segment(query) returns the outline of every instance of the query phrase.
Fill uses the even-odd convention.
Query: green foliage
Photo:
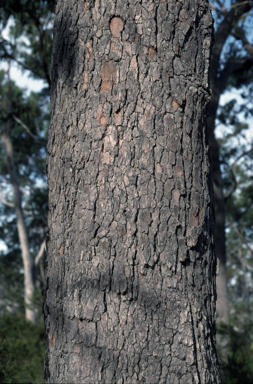
[[[44,382],[43,366],[44,356],[44,325],[42,321],[38,322],[35,326],[25,319],[24,315],[20,314],[14,315],[6,314],[0,318],[0,383],[31,383],[35,384]]]
[[[0,7],[0,26],[5,27],[9,19],[13,20],[10,29],[11,42],[0,38],[0,56],[5,59],[11,59],[17,62],[22,68],[30,71],[30,76],[37,79],[45,79],[50,86],[50,77],[49,72],[51,56],[53,22],[55,2],[54,0],[32,0],[5,0],[5,5]]]
[[[223,339],[225,343],[226,359],[223,358],[222,348],[218,345],[218,353],[220,364],[222,384],[253,384],[253,346],[252,342],[253,334],[253,323],[244,324],[242,330],[235,326],[237,322],[233,321],[233,323],[227,324],[219,324],[218,328],[218,332],[222,340]]]

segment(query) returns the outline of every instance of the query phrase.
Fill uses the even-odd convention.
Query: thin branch
[[[9,202],[6,200],[5,199],[3,196],[1,190],[0,192],[0,199],[4,205],[8,206],[12,208],[16,208],[15,207],[14,203],[10,202]],[[32,216],[31,212],[27,211],[28,210],[23,210],[23,213],[28,216]]]
[[[230,167],[228,167],[228,169],[226,170],[228,170],[232,169],[241,158],[252,153],[253,153],[253,146],[248,150],[243,152],[239,155],[238,156]]]
[[[44,144],[45,144],[45,140],[41,139],[43,138],[37,137],[35,136],[28,127],[25,123],[24,123],[18,118],[14,115],[12,115],[14,120],[22,126],[25,130],[35,141],[40,142]],[[37,127],[36,128],[37,130]]]
[[[221,70],[220,75],[216,80],[217,88],[219,89],[220,93],[224,90],[229,77],[234,73],[237,73],[246,70],[250,69],[253,65],[253,55],[244,59],[237,59],[228,61],[226,65],[222,71]]]
[[[11,54],[10,54],[7,52],[5,52],[5,58],[8,59],[12,60],[14,61],[24,69],[30,71],[34,74],[36,75],[35,70],[30,67],[25,64],[21,61],[17,59]]]
[[[15,207],[14,203],[9,202],[6,200],[5,199],[3,196],[1,190],[0,193],[0,199],[4,205],[14,208]]]
[[[37,122],[38,121],[35,121],[35,125],[38,138],[39,136],[40,138],[41,139],[39,130],[39,126]]]
[[[30,130],[26,124],[24,123],[18,118],[14,115],[13,116],[14,120],[21,125],[32,138],[37,141],[38,139]]]
[[[246,240],[245,239],[240,232],[234,222],[233,225],[235,231],[242,242],[243,243],[244,243],[250,252],[251,253],[253,253],[253,251]],[[252,266],[245,261],[243,257],[238,257],[242,265],[243,265],[248,269],[253,272],[253,266]]]
[[[226,13],[227,11],[227,10],[223,4],[222,5],[221,1],[217,0],[216,1],[219,5],[223,12]]]
[[[226,170],[226,172],[232,172],[233,183],[230,191],[226,197],[225,195],[225,201],[227,201],[235,191],[237,189],[238,185],[236,177],[235,167],[240,159],[245,156],[248,155],[253,152],[253,145],[249,150],[242,152],[235,160]],[[242,182],[239,183],[242,184]]]
[[[253,205],[249,204],[244,211],[240,213],[240,214],[236,216],[236,220],[239,221],[249,210],[252,206]],[[234,224],[234,220],[230,220],[230,222],[228,222],[225,228],[228,228]]]
[[[249,270],[253,272],[253,266],[252,266],[246,262],[243,258],[238,257],[242,265],[244,266]]]
[[[241,40],[245,49],[251,55],[253,55],[253,47],[250,43],[245,35],[245,33],[242,28],[241,28],[238,26],[237,25],[234,29],[235,32],[231,34],[238,40]]]
[[[250,4],[252,7],[252,2],[253,4],[252,0],[249,0],[245,1],[238,3],[238,1],[234,4],[229,7],[229,9],[236,8],[246,4]]]
[[[234,165],[233,168],[232,166],[230,170],[232,173],[232,183],[231,190],[226,197],[225,195],[224,197],[225,201],[226,201],[230,198],[237,188],[238,184],[237,185],[236,175],[234,169]]]
[[[212,9],[218,13],[219,14],[223,14],[223,12],[211,3],[210,5]]]
[[[247,1],[242,3],[243,2],[236,1],[236,3],[231,6],[229,11],[224,16],[224,18],[220,24],[218,29],[215,33],[215,43],[213,49],[210,67],[210,79],[211,83],[215,84],[219,89],[223,90],[223,87],[220,87],[220,83],[221,79],[217,77],[218,70],[220,62],[220,58],[221,52],[229,34],[230,34],[235,24],[236,24],[243,14],[251,10],[253,3],[252,4]],[[233,8],[238,5],[237,9]]]
[[[40,249],[35,259],[35,266],[37,266],[41,260],[44,254],[46,242],[46,240],[44,239],[40,247]]]

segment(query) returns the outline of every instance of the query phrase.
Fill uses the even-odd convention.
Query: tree
[[[215,34],[215,42],[212,51],[212,55],[210,67],[210,78],[212,93],[207,122],[210,145],[210,156],[216,204],[216,227],[215,231],[216,247],[217,256],[220,261],[219,274],[217,278],[217,313],[218,319],[224,322],[228,322],[228,306],[227,283],[226,258],[226,241],[225,230],[226,214],[224,193],[220,161],[219,144],[215,135],[215,121],[218,115],[218,107],[221,94],[232,84],[237,87],[250,83],[252,78],[253,56],[253,47],[249,40],[250,35],[247,29],[247,16],[250,16],[253,6],[252,1],[236,0],[232,0],[229,7],[227,2],[223,1],[212,1],[212,7],[215,13],[217,26]],[[252,99],[252,89],[250,93]]]
[[[244,139],[243,131],[240,131],[240,124],[234,124],[239,131],[236,136],[236,141],[234,133],[230,134],[234,145],[232,145],[227,134],[220,142],[221,163],[223,168],[223,184],[225,192],[226,209],[227,247],[228,258],[227,263],[228,278],[229,280],[228,289],[230,308],[230,321],[237,322],[237,329],[244,330],[252,323],[252,302],[251,298],[253,277],[252,276],[253,268],[252,257],[253,255],[251,243],[253,226],[253,183],[252,165],[253,153],[252,149],[248,150],[247,149],[249,143]]]
[[[2,31],[11,17],[11,22],[9,30],[10,39],[6,40],[0,35],[0,57],[9,61],[9,71],[12,62],[16,62],[24,69],[29,70],[32,77],[45,79],[49,84],[38,94],[33,93],[27,97],[26,91],[20,89],[11,81],[9,72],[5,74],[1,70],[1,89],[0,96],[1,104],[0,127],[1,149],[0,157],[1,183],[0,198],[2,202],[0,232],[5,243],[7,250],[1,252],[1,290],[3,294],[1,298],[1,309],[5,312],[7,308],[12,312],[25,306],[20,299],[21,294],[25,299],[26,318],[35,323],[37,316],[34,301],[36,294],[36,288],[41,290],[44,278],[43,253],[45,246],[47,194],[45,170],[45,149],[49,116],[48,100],[50,83],[49,72],[52,32],[53,1],[30,1],[25,0],[17,1],[8,0],[0,9],[0,27]],[[20,284],[20,275],[24,275],[24,290]],[[5,286],[10,284],[10,275],[15,282],[11,288]],[[18,260],[22,254],[22,263]]]
[[[215,284],[216,262],[213,243],[213,196],[209,168],[205,124],[207,103],[210,97],[208,79],[212,26],[211,14],[207,1],[88,1],[73,1],[58,1],[55,18],[51,78],[52,117],[48,145],[49,209],[48,266],[44,298],[44,310],[46,330],[46,348],[45,375],[46,382],[68,382],[97,383],[122,382],[219,383],[219,378],[215,346]]]
[[[1,77],[1,87],[0,98],[2,107],[1,120],[1,137],[2,150],[0,155],[1,177],[0,175],[1,189],[0,199],[4,206],[1,212],[1,237],[8,245],[7,252],[1,252],[1,266],[8,259],[9,266],[14,257],[17,238],[20,245],[23,264],[18,266],[19,270],[23,267],[24,279],[24,291],[26,318],[34,323],[37,317],[36,311],[33,307],[33,300],[35,292],[34,267],[34,260],[32,255],[41,244],[45,235],[45,221],[43,225],[43,213],[39,219],[32,217],[38,213],[32,206],[34,201],[41,195],[40,202],[46,204],[43,188],[38,189],[36,177],[43,179],[45,171],[43,166],[45,159],[45,140],[35,135],[36,129],[34,123],[31,132],[26,124],[30,125],[32,120],[36,120],[38,125],[41,124],[40,133],[43,129],[45,115],[38,106],[39,97],[35,95],[28,97],[8,79],[6,79],[2,70]],[[4,291],[4,302],[12,310],[18,303],[13,296],[11,306],[8,299],[9,290],[4,283],[5,279],[1,279],[1,286]],[[41,251],[36,263],[39,267],[39,256],[43,254]],[[6,274],[6,270],[1,270],[1,275]],[[13,233],[9,234],[11,226]],[[28,228],[32,232],[28,235]],[[10,284],[9,278],[6,283]]]

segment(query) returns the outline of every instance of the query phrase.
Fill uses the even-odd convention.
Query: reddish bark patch
[[[86,45],[87,49],[86,51],[86,55],[85,57],[88,62],[88,59],[90,63],[92,60],[92,56],[93,52],[92,47],[89,41],[87,41]]]
[[[153,57],[155,52],[155,48],[154,47],[150,47],[149,50],[149,55],[152,60]]]
[[[122,227],[121,230],[121,236],[122,238],[125,234],[125,227]]]
[[[124,24],[122,19],[119,17],[113,17],[111,20],[110,25],[110,29],[113,36],[113,37],[118,38],[119,38],[121,33],[123,29]]]
[[[174,111],[176,111],[178,108],[178,104],[176,100],[173,100],[172,104],[173,106]]]
[[[61,245],[59,249],[59,252],[58,253],[60,257],[63,253],[63,245]]]
[[[107,125],[107,121],[105,116],[103,114],[100,119],[100,123],[102,126],[106,126]]]
[[[105,116],[104,116],[102,108],[104,107],[101,105],[99,105],[98,110],[97,118],[99,122],[102,126],[106,126],[107,125],[107,121]]]
[[[52,336],[50,341],[52,346],[56,345],[55,344],[55,335]]]
[[[118,126],[122,124],[122,111],[121,109],[118,113],[116,111],[113,115],[115,124],[116,125]]]
[[[83,1],[83,6],[84,12],[87,12],[87,2],[85,1]]]
[[[101,92],[103,92],[107,90],[110,91],[112,90],[113,83],[115,82],[116,76],[116,67],[114,62],[112,61],[108,61],[102,66],[101,77],[102,79]]]
[[[82,90],[86,90],[87,89],[88,79],[88,73],[86,70],[84,73],[84,82],[82,88]]]

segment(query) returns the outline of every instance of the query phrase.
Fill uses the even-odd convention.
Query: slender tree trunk
[[[47,383],[196,383],[208,384],[220,383],[215,346],[215,282],[216,264],[213,241],[214,213],[205,128],[206,108],[209,97],[208,76],[212,27],[212,21],[208,2],[204,0],[169,1],[103,0],[89,1],[59,0],[56,9],[52,63],[52,117],[48,146],[49,212],[48,268],[45,289],[44,306],[46,341],[45,379]]]
[[[217,114],[218,103],[212,99],[210,104],[209,115],[207,121],[208,125],[210,148],[210,154],[211,166],[215,198],[215,219],[216,217],[215,233],[216,255],[219,260],[219,272],[216,280],[217,284],[217,321],[227,322],[228,320],[229,309],[228,304],[227,278],[226,261],[226,247],[225,224],[226,217],[225,206],[225,201],[223,191],[223,186],[220,166],[219,153],[219,146],[214,133],[216,112]],[[215,95],[211,96],[214,98]]]
[[[12,143],[10,138],[7,134],[3,134],[2,138],[4,142],[6,150],[6,157],[8,169],[10,176],[13,189],[14,199],[14,204],[17,221],[17,226],[19,239],[20,243],[23,262],[24,270],[24,282],[25,304],[26,306],[25,311],[26,315],[26,319],[34,323],[36,322],[37,318],[37,313],[32,308],[32,300],[34,292],[33,269],[33,264],[29,249],[29,243],[25,224],[21,202],[21,195],[15,169],[13,149]]]
[[[9,135],[11,125],[10,117],[7,123],[6,132],[2,133],[2,139],[5,145],[6,153],[6,162],[13,190],[14,204],[17,222],[17,227],[21,250],[24,270],[24,289],[25,309],[26,319],[34,323],[37,321],[37,313],[32,308],[33,304],[32,301],[34,292],[33,269],[33,262],[30,254],[28,237],[23,214],[22,203],[22,199],[20,191],[18,178],[16,174],[13,147],[11,139]],[[10,76],[11,62],[9,60],[7,73],[8,79],[8,112],[11,117],[12,111],[12,89]]]
[[[215,219],[216,217],[215,234],[216,254],[219,261],[219,272],[216,280],[217,282],[217,320],[227,322],[228,320],[228,302],[227,281],[226,258],[226,248],[225,225],[226,214],[225,211],[225,203],[223,191],[223,186],[220,166],[219,151],[219,146],[214,132],[215,130],[215,121],[219,104],[220,96],[225,87],[226,81],[224,81],[222,85],[218,83],[220,80],[217,75],[220,53],[221,53],[219,43],[218,45],[219,40],[213,47],[210,75],[210,82],[212,93],[212,95],[208,110],[207,127],[209,136],[211,169],[215,196]]]

